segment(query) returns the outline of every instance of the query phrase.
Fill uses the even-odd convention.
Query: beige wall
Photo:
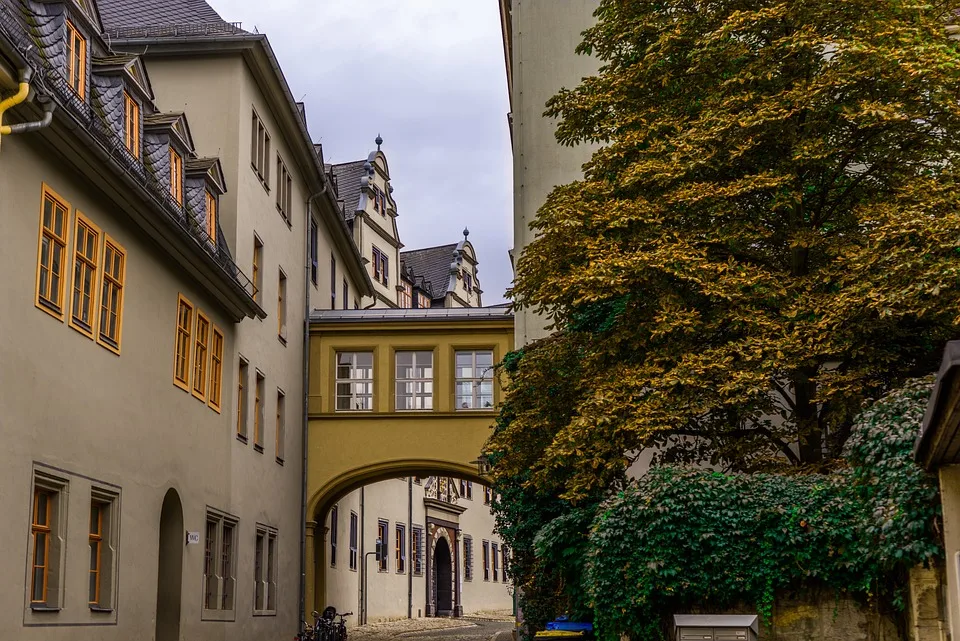
[[[7,239],[0,257],[4,311],[0,316],[0,403],[6,446],[0,454],[0,503],[7,518],[0,534],[4,554],[0,570],[8,579],[0,582],[0,639],[45,640],[88,639],[124,641],[153,638],[157,583],[158,531],[162,500],[168,488],[176,488],[182,500],[185,530],[203,532],[207,505],[241,517],[240,543],[252,538],[252,517],[234,499],[234,439],[229,411],[219,414],[172,383],[177,294],[185,295],[225,333],[224,363],[234,361],[237,329],[190,279],[124,218],[123,205],[111,202],[74,174],[33,135],[4,137],[0,158],[0,204]],[[121,353],[117,356],[34,306],[41,183],[45,182],[70,204],[71,218],[78,209],[125,248],[127,254]],[[34,466],[67,481],[63,501],[63,610],[36,614],[28,609],[31,489]],[[88,518],[93,486],[119,492],[116,587],[113,613],[92,613],[86,604]],[[203,544],[184,547],[181,631],[184,638],[237,639],[234,626],[200,621]],[[251,566],[240,556],[238,596],[249,599]],[[222,407],[233,405],[233,388],[225,370]],[[242,606],[237,609],[238,619],[250,618]]]
[[[960,594],[958,594],[960,559],[960,465],[947,465],[939,468],[939,475],[943,513],[945,559],[948,591],[947,602],[948,619],[951,637],[956,639],[960,631]]]
[[[581,40],[580,33],[593,22],[592,13],[598,4],[597,0],[512,0],[513,72],[512,94],[514,181],[514,256],[518,258],[534,236],[529,226],[550,191],[556,186],[568,183],[582,177],[581,165],[589,159],[592,150],[591,146],[561,147],[554,137],[556,122],[542,117],[546,102],[563,87],[574,88],[582,77],[596,73],[597,61],[589,57],[575,55],[574,50]],[[518,346],[544,336],[546,320],[526,309],[516,315],[516,342]]]
[[[195,141],[199,154],[220,154],[231,199],[225,203],[221,219],[236,261],[247,274],[252,274],[254,234],[262,241],[262,287],[260,301],[268,318],[241,325],[237,338],[237,354],[248,361],[247,443],[234,437],[232,504],[248,524],[262,523],[278,530],[280,591],[277,616],[248,618],[242,632],[258,638],[296,630],[300,571],[300,509],[302,457],[303,340],[306,240],[309,231],[306,202],[309,188],[274,113],[240,54],[226,57],[148,59],[147,65],[161,109],[184,109],[190,114]],[[330,255],[337,259],[338,304],[345,260],[333,249],[329,230],[319,225],[317,286],[310,283],[310,296],[317,296],[318,306],[329,307]],[[252,115],[254,108],[271,137],[269,192],[251,167]],[[288,223],[276,208],[277,153],[294,179]],[[264,376],[262,453],[254,445],[254,389],[256,372]],[[279,339],[278,308],[279,269],[286,275],[286,341]],[[279,389],[285,394],[283,464],[278,459],[276,418]],[[249,535],[240,548],[241,562],[251,568],[254,558],[254,536]],[[231,388],[237,387],[238,357],[229,360]],[[210,100],[210,78],[217,79],[223,100]],[[232,429],[236,435],[237,407],[235,403],[228,406]],[[252,613],[252,594],[240,606]],[[357,285],[348,277],[351,302]]]

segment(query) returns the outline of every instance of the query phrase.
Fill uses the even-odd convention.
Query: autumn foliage
[[[500,479],[522,475],[534,486],[575,500],[621,480],[631,452],[654,445],[667,462],[709,461],[727,470],[752,471],[798,467],[823,471],[838,457],[865,399],[878,398],[910,377],[933,371],[945,340],[958,336],[960,307],[960,46],[946,34],[953,4],[878,0],[722,0],[707,3],[681,0],[600,0],[596,25],[586,32],[580,50],[601,59],[601,72],[551,99],[546,114],[557,118],[560,144],[598,143],[582,180],[553,189],[533,224],[539,235],[518,261],[514,303],[551,316],[556,333],[526,348],[512,375],[508,400],[511,416],[490,442]]]

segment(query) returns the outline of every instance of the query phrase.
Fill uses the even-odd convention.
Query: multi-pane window
[[[270,137],[258,115],[254,109],[252,116],[252,128],[251,161],[252,167],[263,185],[269,192],[269,170],[270,148]]]
[[[278,298],[277,303],[278,335],[285,344],[287,331],[286,324],[287,277],[282,270],[280,270],[278,280]]]
[[[52,536],[52,514],[56,493],[50,490],[37,487],[34,492],[32,526],[31,525],[33,554],[31,578],[31,603],[47,604],[48,585],[50,578],[50,548]]]
[[[276,204],[278,209],[285,221],[290,222],[292,210],[292,179],[284,163],[278,153],[276,162],[277,168],[277,183]]]
[[[252,265],[253,298],[259,303],[261,301],[262,279],[261,269],[263,245],[259,238],[255,236],[254,241]]]
[[[106,235],[104,244],[103,267],[101,280],[99,336],[98,343],[119,354],[121,338],[123,297],[123,288],[125,277],[125,251]]]
[[[464,284],[467,292],[473,292],[473,277],[469,274],[464,274]]]
[[[492,497],[493,493],[491,488],[488,486],[484,486],[484,492],[483,505],[490,505],[492,502]]]
[[[389,542],[388,535],[389,523],[385,520],[378,520],[377,541],[382,544],[382,548],[383,554],[381,554],[378,564],[379,571],[384,572],[388,571],[388,558]]]
[[[318,285],[318,226],[316,221],[311,215],[310,222],[310,249],[311,271],[311,279],[314,285]]]
[[[373,247],[372,251],[373,257],[373,264],[374,280],[382,282],[382,284],[387,285],[389,277],[389,259],[386,253],[383,252],[376,247]]]
[[[237,435],[246,443],[247,435],[248,379],[248,362],[240,356],[238,370],[237,403]]]
[[[285,423],[285,395],[283,391],[278,388],[277,393],[276,422],[276,460],[282,464],[284,459]]]
[[[257,370],[255,377],[254,422],[254,446],[256,450],[262,452],[263,448],[264,410],[264,394],[265,380],[263,375]]]
[[[472,488],[473,486],[472,481],[468,481],[462,479],[461,478],[459,482],[460,486],[460,496],[465,498],[472,501]]]
[[[397,573],[403,573],[407,570],[405,564],[406,558],[406,532],[405,525],[401,524],[396,524],[395,529],[395,565]]]
[[[396,410],[433,410],[433,351],[398,351],[396,355]]]
[[[88,603],[91,608],[96,609],[111,608],[113,601],[113,597],[116,539],[112,521],[112,516],[117,496],[113,493],[94,488],[91,494],[89,526],[88,534],[89,556],[88,579]]]
[[[412,286],[410,283],[402,281],[401,284],[402,288],[398,294],[398,306],[405,309],[412,307]]]
[[[346,277],[342,281],[342,307],[344,310],[348,309],[349,291],[349,287]]]
[[[416,297],[417,304],[415,306],[419,308],[427,308],[431,307],[431,301],[426,295],[421,292],[417,292]]]
[[[336,568],[337,558],[338,530],[338,506],[335,505],[331,510],[330,515],[330,565]]]
[[[224,610],[229,611],[234,609],[236,550],[236,539],[237,521],[231,517],[208,512],[206,521],[204,563],[203,607],[207,610]]]
[[[456,366],[455,373],[455,408],[460,409],[493,409],[493,352],[489,350],[478,351],[457,351],[455,355]]]
[[[193,380],[193,395],[202,400],[206,400],[207,373],[210,325],[209,319],[199,310],[197,314],[194,349]]]
[[[255,612],[275,614],[276,608],[277,586],[277,532],[271,528],[264,526],[258,526],[256,534],[254,574],[255,586],[255,597],[254,608]]]
[[[85,98],[87,51],[87,41],[79,32],[71,21],[67,20],[66,25],[67,36],[66,41],[66,78],[69,85],[80,98]]]
[[[494,582],[498,581],[499,563],[499,551],[497,543],[492,543],[491,546],[492,550],[491,554],[492,564],[492,579]]]
[[[190,362],[190,354],[194,312],[193,304],[180,295],[178,306],[174,377],[174,383],[185,390],[189,390]]]
[[[330,261],[330,287],[331,309],[336,309],[337,295],[336,261],[334,256],[331,254]]]
[[[471,536],[464,536],[463,540],[464,562],[464,579],[468,581],[473,580],[473,541]]]
[[[351,511],[349,526],[349,566],[350,570],[357,570],[358,562],[358,515],[354,512]]]
[[[140,108],[137,102],[126,92],[124,92],[124,121],[125,145],[128,150],[134,157],[139,158],[141,148],[140,135]]]
[[[482,556],[483,578],[484,581],[490,581],[489,553],[490,555],[489,544],[485,539],[482,543]]]
[[[170,146],[169,152],[170,166],[170,192],[177,204],[183,205],[183,163],[181,155]]]
[[[423,569],[423,529],[415,526],[412,529],[412,570],[415,575],[422,575]]]
[[[337,360],[336,383],[336,411],[372,411],[373,385],[373,352],[339,352],[335,355]]]
[[[213,244],[217,245],[217,198],[207,190],[205,193],[206,215],[206,231],[207,235]]]
[[[221,408],[223,359],[224,337],[221,331],[214,325],[212,333],[209,393],[209,405],[219,413]]]
[[[100,229],[77,211],[76,220],[74,253],[73,286],[70,325],[89,337],[93,338],[94,319],[96,311],[96,281],[99,265]]]
[[[37,306],[62,319],[63,311],[62,305],[63,297],[68,226],[68,204],[44,187],[41,217],[41,228],[38,265],[37,288]]]

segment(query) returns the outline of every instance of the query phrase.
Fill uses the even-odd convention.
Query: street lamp
[[[489,457],[485,454],[481,454],[478,458],[472,461],[477,467],[478,475],[483,476],[488,474],[491,466]]]

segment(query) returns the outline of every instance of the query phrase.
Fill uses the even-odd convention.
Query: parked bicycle
[[[294,637],[294,641],[347,641],[347,632],[344,617],[351,616],[353,612],[338,613],[333,606],[329,606],[321,613],[313,611],[313,626],[304,622],[304,631]]]

